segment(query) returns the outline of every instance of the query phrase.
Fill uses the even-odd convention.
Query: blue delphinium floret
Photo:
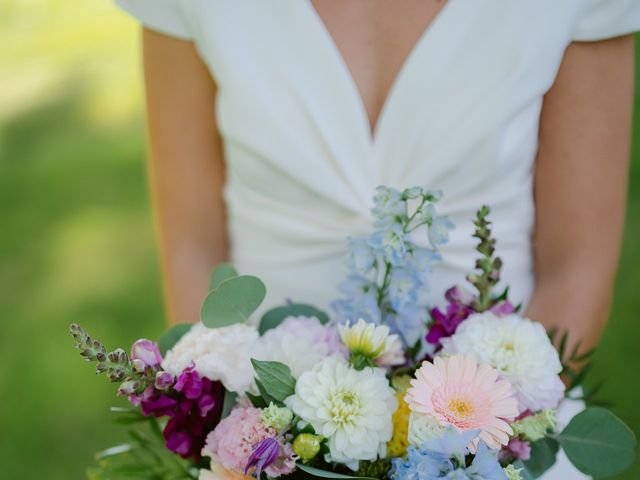
[[[423,335],[427,318],[425,306],[420,303],[421,293],[426,289],[428,276],[432,268],[440,259],[437,249],[448,240],[448,232],[453,226],[448,217],[438,216],[434,206],[441,196],[440,192],[426,191],[418,186],[401,191],[387,187],[377,187],[372,212],[374,219],[374,230],[370,235],[349,239],[349,254],[346,261],[351,275],[339,288],[344,297],[333,303],[339,322],[363,320],[388,325],[393,332],[398,334],[406,347],[414,347]],[[418,245],[411,239],[412,234],[420,228],[427,229],[427,238]]]
[[[406,235],[401,225],[397,223],[393,223],[386,228],[375,231],[368,237],[368,244],[373,250],[377,256],[382,257],[385,261],[393,266],[402,265],[407,261],[407,254]]]
[[[488,449],[484,443],[480,442],[471,464],[467,467],[466,460],[469,451],[467,447],[470,441],[477,436],[478,430],[462,432],[450,429],[440,438],[427,442],[420,447],[410,446],[405,457],[392,459],[391,480],[434,480],[438,479],[459,480],[506,480],[507,478],[497,458],[497,452]]]

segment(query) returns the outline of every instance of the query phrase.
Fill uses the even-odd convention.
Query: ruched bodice
[[[445,192],[439,209],[457,224],[431,282],[431,303],[438,302],[444,289],[462,280],[475,261],[471,219],[482,203],[491,206],[499,253],[505,263],[503,280],[511,285],[513,298],[526,303],[534,285],[531,238],[534,218],[532,176],[537,148],[538,125],[543,96],[553,83],[565,48],[573,39],[594,40],[628,32],[640,25],[640,12],[636,0],[539,0],[449,0],[418,41],[399,72],[385,102],[373,134],[352,76],[324,25],[309,0],[238,1],[234,0],[117,0],[150,27],[175,36],[193,40],[218,85],[217,117],[225,149],[228,177],[225,191],[233,260],[240,271],[261,276],[268,286],[268,307],[287,298],[326,306],[337,296],[336,285],[346,273],[342,264],[346,236],[367,233],[371,228],[370,206],[374,188],[382,184],[398,188],[416,185]]]

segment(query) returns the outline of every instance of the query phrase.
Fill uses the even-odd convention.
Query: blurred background
[[[145,174],[145,156],[141,72],[139,61],[139,27],[106,0],[19,0],[0,3],[0,478],[63,480],[84,478],[84,469],[93,462],[93,453],[126,439],[124,431],[111,424],[108,409],[114,402],[114,388],[93,374],[93,367],[82,362],[67,331],[70,322],[79,322],[111,347],[130,345],[136,338],[158,336],[163,328],[162,298]],[[640,383],[635,381],[640,358],[640,95],[636,95],[635,136],[625,239],[610,326],[597,353],[591,382],[606,381],[598,397],[612,402],[614,411],[640,433]],[[640,467],[618,478],[640,479]],[[636,82],[640,87],[640,66]]]

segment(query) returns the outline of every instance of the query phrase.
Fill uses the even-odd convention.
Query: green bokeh
[[[109,345],[127,345],[140,336],[156,337],[163,328],[162,301],[145,176],[143,123],[141,109],[140,78],[136,47],[137,26],[114,9],[108,0],[24,0],[0,3],[0,245],[0,477],[10,479],[80,480],[95,451],[121,440],[123,432],[109,423],[108,407],[113,403],[114,389],[101,378],[95,377],[72,348],[66,325],[77,320]],[[600,396],[613,402],[615,411],[640,432],[637,399],[640,395],[635,370],[640,363],[640,314],[640,142],[635,143],[624,247],[611,322],[597,355],[597,366],[592,378],[607,380]],[[619,478],[634,479],[640,476],[639,468]]]

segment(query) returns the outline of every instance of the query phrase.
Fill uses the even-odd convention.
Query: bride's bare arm
[[[572,343],[581,339],[586,349],[597,342],[608,317],[612,288],[618,261],[625,210],[633,94],[634,57],[632,36],[598,42],[572,44],[567,50],[556,82],[545,97],[540,129],[540,145],[535,178],[536,221],[535,238],[536,290],[526,314],[548,326],[570,331]]]
[[[179,40],[145,29],[143,34],[144,63],[149,139],[150,177],[161,255],[169,322],[193,322],[197,320],[199,308],[207,289],[209,273],[214,265],[227,258],[227,243],[225,211],[222,195],[224,180],[224,160],[215,117],[215,84],[191,42]]]

